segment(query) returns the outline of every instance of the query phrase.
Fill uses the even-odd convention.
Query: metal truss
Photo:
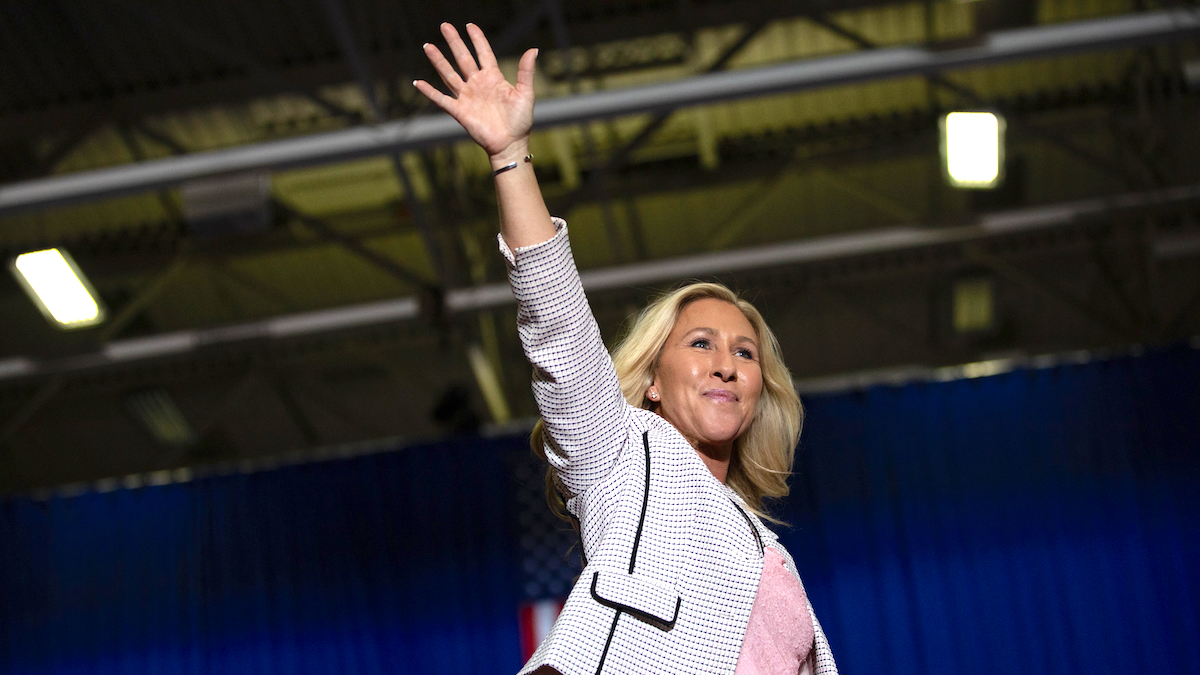
[[[927,75],[955,69],[1094,50],[1167,42],[1200,35],[1200,10],[1176,9],[999,32],[986,36],[978,44],[954,49],[915,47],[885,48],[772,66],[708,74],[650,86],[598,92],[543,101],[535,112],[535,126],[544,128],[630,114],[783,92],[912,75]],[[462,140],[465,132],[447,116],[437,115],[239,147],[0,186],[0,215],[151,190],[199,177],[238,171],[287,168],[397,152]]]
[[[986,214],[973,224],[938,228],[907,226],[809,239],[740,250],[731,250],[582,271],[581,278],[588,292],[640,287],[676,280],[783,267],[843,261],[875,255],[952,246],[1017,283],[1075,309],[1124,337],[1135,337],[1122,326],[1092,310],[1091,306],[1052,288],[1000,259],[983,246],[991,240],[1060,229],[1075,223],[1109,219],[1118,214],[1187,209],[1200,200],[1200,184]],[[111,341],[99,352],[44,362],[18,356],[0,360],[0,381],[118,367],[225,346],[324,334],[405,322],[421,315],[422,299],[412,297],[274,317],[268,320]],[[442,301],[448,314],[472,313],[510,306],[514,299],[506,282],[447,291]]]

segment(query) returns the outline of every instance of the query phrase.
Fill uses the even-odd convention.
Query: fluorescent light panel
[[[46,317],[62,328],[79,328],[93,325],[103,321],[105,313],[91,286],[66,251],[56,248],[20,254],[9,264],[15,276]]]
[[[994,298],[994,288],[992,280],[986,277],[959,280],[953,287],[953,324],[956,332],[961,334],[991,330],[995,325]]]
[[[993,188],[1000,183],[1004,152],[1003,143],[1005,124],[1002,118],[990,112],[952,112],[941,119],[941,146],[946,177],[952,186],[961,188],[984,189]]]

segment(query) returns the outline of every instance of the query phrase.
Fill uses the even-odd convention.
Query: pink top
[[[734,675],[796,675],[807,658],[813,645],[814,630],[803,585],[787,570],[782,556],[773,547],[766,547],[763,570]]]

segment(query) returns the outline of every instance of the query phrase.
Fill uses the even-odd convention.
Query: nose
[[[724,382],[736,381],[737,373],[736,365],[733,358],[729,353],[719,351],[715,353],[712,369],[712,374]]]

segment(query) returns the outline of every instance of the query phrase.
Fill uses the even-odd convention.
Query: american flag
[[[549,631],[562,609],[565,600],[559,598],[552,598],[521,603],[518,612],[519,631],[523,663],[529,659]]]

